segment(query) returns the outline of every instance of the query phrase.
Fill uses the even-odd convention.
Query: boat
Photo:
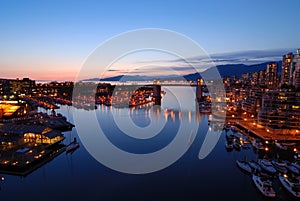
[[[251,141],[253,147],[254,147],[258,150],[263,150],[264,148],[264,146],[262,142],[258,141],[255,139]]]
[[[293,165],[295,167],[300,171],[300,161],[295,162],[290,164]]]
[[[236,160],[236,163],[238,167],[247,172],[250,173],[252,172],[252,170],[248,163],[246,161]]]
[[[264,159],[260,159],[259,161],[258,159],[258,162],[262,169],[269,173],[274,174],[276,173],[276,169],[272,166],[272,163],[268,160]]]
[[[275,197],[276,195],[276,194],[272,186],[272,182],[269,180],[265,180],[262,178],[258,176],[253,174],[252,177],[252,179],[255,185],[262,194],[267,197]]]
[[[279,178],[279,180],[286,190],[290,192],[293,196],[300,198],[300,184],[299,179],[295,179],[293,180],[287,177],[287,175],[281,175],[280,173]]]
[[[79,144],[76,139],[75,137],[73,142],[71,142],[68,146],[67,144],[66,150],[67,154],[69,152],[73,152],[74,151],[78,148],[79,148],[80,145]]]
[[[275,142],[276,147],[282,150],[286,150],[289,148],[281,143]]]
[[[286,164],[283,162],[273,160],[272,163],[272,164],[278,172],[286,174],[288,171],[286,167]]]
[[[285,166],[291,173],[299,175],[298,174],[300,173],[297,167],[296,167],[291,163],[289,161],[285,161]]]
[[[234,140],[233,145],[234,148],[238,151],[242,150],[241,149],[241,145],[238,141]]]
[[[261,172],[262,169],[261,168],[258,163],[253,160],[249,160],[251,161],[248,161],[249,166],[254,170],[258,170],[256,171]]]
[[[226,142],[225,144],[225,148],[229,151],[233,150],[233,144],[232,143]]]
[[[235,126],[231,126],[231,130],[234,132],[238,132],[240,130]]]

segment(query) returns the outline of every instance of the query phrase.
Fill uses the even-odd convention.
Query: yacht
[[[243,170],[249,173],[253,172],[252,171],[251,167],[250,167],[246,161],[236,160],[237,166]]]
[[[287,175],[279,175],[279,179],[281,183],[287,191],[288,191],[294,196],[300,198],[300,183],[299,179],[294,179],[294,181],[288,178]]]
[[[276,195],[275,191],[273,190],[272,183],[270,180],[265,180],[258,176],[253,174],[252,178],[254,182],[254,183],[260,192],[264,195],[268,197],[275,197]]]
[[[261,160],[258,160],[259,165],[263,168],[262,169],[269,173],[274,174],[276,173],[276,169],[272,166],[272,164],[269,160],[263,159],[259,159]]]

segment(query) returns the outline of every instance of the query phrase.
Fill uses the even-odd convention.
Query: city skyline
[[[128,3],[117,1],[113,3],[92,1],[83,2],[77,1],[71,4],[67,1],[45,1],[41,2],[35,1],[13,2],[3,1],[0,10],[0,23],[2,30],[0,34],[2,47],[0,53],[2,74],[2,78],[29,77],[36,80],[74,80],[82,65],[91,52],[105,41],[118,34],[131,30],[152,27],[171,30],[183,34],[196,42],[210,55],[215,55],[233,52],[237,55],[241,52],[246,52],[250,50],[256,50],[260,51],[273,50],[291,49],[296,50],[300,45],[300,39],[296,36],[300,28],[293,20],[297,18],[297,9],[300,2],[296,1],[285,2],[284,6],[281,2],[267,1],[244,2],[230,1],[225,2],[220,1],[193,1],[183,2],[179,1],[149,2],[142,2],[132,1]],[[164,62],[156,63],[151,63],[151,66],[174,65],[172,62],[168,63],[168,57],[158,55],[157,60],[164,60]],[[125,62],[116,67],[121,71],[125,71],[133,65]],[[153,57],[149,55],[142,57],[137,57],[136,60],[146,60]],[[281,15],[283,9],[288,11]],[[277,59],[283,55],[277,54]]]

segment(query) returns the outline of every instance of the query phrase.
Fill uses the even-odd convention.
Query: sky
[[[27,77],[37,80],[74,80],[88,56],[102,43],[119,34],[132,30],[146,28],[160,28],[175,31],[188,37],[196,42],[210,55],[226,55],[239,52],[279,50],[280,54],[285,50],[300,48],[300,23],[298,23],[300,4],[300,0],[225,0],[180,0],[125,1],[107,0],[86,0],[82,1],[72,0],[42,0],[0,0],[0,65],[2,78],[18,78]],[[116,73],[126,71],[135,59],[131,59],[131,63],[118,63],[118,67],[110,71]],[[145,56],[143,61],[148,58],[149,63],[144,65],[151,69],[151,66],[162,65],[150,62],[153,56]],[[162,60],[166,54],[162,54],[157,60]],[[167,56],[163,65],[169,65],[165,62],[171,58]],[[138,56],[135,64],[139,62]]]

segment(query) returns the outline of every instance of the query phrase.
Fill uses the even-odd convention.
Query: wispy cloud
[[[212,54],[208,56],[202,56],[185,59],[171,59],[149,60],[137,61],[131,66],[139,66],[130,68],[126,71],[123,69],[110,69],[111,73],[115,74],[119,74],[124,73],[128,75],[144,75],[148,76],[153,75],[181,75],[203,71],[209,68],[217,65],[236,64],[244,64],[249,65],[261,63],[271,61],[278,61],[282,59],[282,55],[286,54],[289,52],[295,52],[296,48],[291,49],[265,50],[254,50],[235,52]]]

